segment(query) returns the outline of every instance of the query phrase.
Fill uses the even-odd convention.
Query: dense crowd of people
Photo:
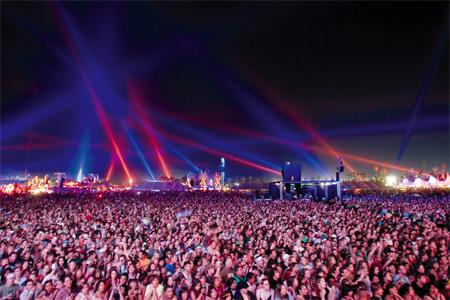
[[[345,200],[325,203],[308,201],[252,201],[250,196],[238,193],[196,192],[174,192],[146,193],[127,192],[100,195],[93,194],[2,197],[0,216],[0,298],[25,300],[38,299],[99,299],[203,300],[224,299],[262,300],[295,299],[413,299],[442,300],[450,298],[450,286],[448,274],[449,247],[449,194],[381,194],[347,195]]]

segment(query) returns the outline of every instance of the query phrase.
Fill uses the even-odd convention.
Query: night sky
[[[3,2],[1,9],[1,173],[63,171],[75,176],[81,166],[84,173],[94,172],[104,176],[110,164],[114,165],[113,178],[124,178],[123,167],[99,114],[99,105],[126,164],[136,178],[149,178],[149,169],[157,176],[164,173],[160,155],[173,176],[205,169],[212,173],[217,170],[220,156],[227,155],[227,172],[232,176],[276,176],[265,168],[278,171],[284,161],[302,162],[305,176],[333,176],[336,156],[323,143],[329,145],[358,171],[371,171],[375,165],[360,158],[419,169],[449,163],[449,7],[448,2],[353,3],[349,2],[223,3],[118,3],[69,2],[60,4],[41,2]]]

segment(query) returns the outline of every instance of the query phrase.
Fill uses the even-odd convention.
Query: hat
[[[246,288],[250,287],[249,286],[247,283],[247,282],[244,281],[240,281],[237,285],[236,289],[239,290]]]

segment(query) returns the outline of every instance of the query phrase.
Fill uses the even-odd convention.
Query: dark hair
[[[188,261],[186,261],[183,265],[183,267],[186,267],[186,265],[191,264],[192,266],[192,262]]]
[[[409,284],[403,284],[398,290],[400,296],[404,297],[404,296],[408,294],[410,286]]]
[[[49,279],[43,283],[44,289],[45,287],[48,283],[51,283],[53,286],[53,283],[51,279]]]
[[[160,277],[157,275],[153,274],[149,276],[149,283],[153,283],[151,282],[155,279],[157,279],[159,283],[160,281]]]
[[[199,279],[195,278],[193,281],[192,287],[195,288],[196,285],[200,284],[201,286],[201,281]]]
[[[31,279],[27,279],[25,282],[25,286],[26,285],[30,282],[36,283]]]
[[[384,291],[384,297],[390,294],[390,289],[396,286],[392,283],[389,283],[386,287]]]
[[[100,280],[96,283],[94,292],[98,292],[97,291],[101,283],[105,284],[105,281],[104,280]]]
[[[233,278],[229,278],[227,282],[227,287],[232,287],[230,286],[234,283],[233,282],[237,281]]]
[[[179,291],[180,296],[184,293],[188,293],[188,290],[184,287],[182,287]]]
[[[373,283],[371,287],[371,288],[373,292],[380,289],[383,289],[381,285],[378,283]]]

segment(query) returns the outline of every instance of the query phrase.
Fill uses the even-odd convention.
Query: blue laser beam
[[[397,152],[396,162],[399,163],[405,151],[407,145],[413,132],[417,118],[422,107],[424,102],[425,102],[429,87],[433,78],[434,73],[439,59],[441,55],[448,37],[448,24],[447,22],[445,29],[440,37],[436,48],[433,54],[431,63],[428,67],[426,75],[424,80],[416,96],[416,101],[411,114],[407,129],[402,139],[398,153]]]
[[[194,163],[178,150],[167,142],[164,144],[175,154],[184,161],[190,166],[192,167],[192,168],[195,172],[200,173],[201,171],[201,169],[197,167]]]
[[[124,122],[123,125],[127,134],[127,135],[131,142],[136,152],[145,168],[148,173],[154,182],[155,181],[156,181],[154,174],[146,160],[144,155],[135,138]]]

